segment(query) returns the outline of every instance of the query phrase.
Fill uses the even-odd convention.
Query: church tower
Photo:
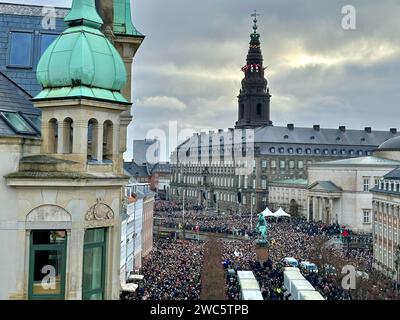
[[[113,44],[122,58],[124,62],[127,74],[127,84],[122,88],[121,93],[128,101],[132,101],[132,88],[131,84],[132,76],[132,68],[133,60],[145,37],[145,36],[138,31],[134,25],[132,19],[131,0],[96,0],[96,8],[104,22],[102,27],[102,31]],[[120,152],[124,153],[126,151],[127,139],[127,128],[133,119],[130,109],[125,111],[121,114],[120,129]]]
[[[21,271],[19,278],[22,285],[19,294],[28,299],[118,299],[120,292],[120,235],[123,189],[129,179],[123,172],[123,153],[121,132],[126,132],[127,120],[123,117],[130,111],[130,81],[127,71],[131,60],[124,59],[107,36],[113,33],[104,34],[103,20],[96,10],[95,0],[73,0],[71,10],[64,19],[68,27],[46,50],[38,63],[37,78],[44,89],[31,101],[42,111],[41,142],[40,154],[21,158],[17,172],[6,175],[7,185],[16,189],[17,197],[16,219],[21,222],[21,227],[16,231],[21,247],[16,268]],[[54,269],[56,284],[52,290],[42,290],[42,268],[49,265]],[[129,1],[114,1],[123,5],[127,16],[130,11]],[[111,26],[107,15],[106,26]],[[42,248],[52,247],[43,253]],[[121,22],[126,20],[121,14]],[[122,30],[122,37],[127,34]],[[58,257],[56,265],[54,256]]]
[[[247,57],[247,63],[242,69],[245,75],[244,79],[242,81],[242,87],[238,99],[239,106],[238,115],[238,120],[235,127],[241,129],[254,128],[267,125],[272,125],[270,118],[270,100],[271,96],[269,93],[268,83],[265,77],[265,68],[263,64],[263,58],[261,49],[260,36],[258,32],[257,19],[258,14],[255,12],[252,16],[254,19],[253,32],[250,36],[250,45]]]

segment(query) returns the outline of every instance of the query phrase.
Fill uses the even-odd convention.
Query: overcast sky
[[[265,64],[269,66],[267,73],[271,95],[271,116],[275,125],[294,123],[298,126],[311,126],[315,124],[333,128],[343,125],[353,128],[362,128],[366,126],[387,130],[391,127],[400,127],[399,89],[400,59],[400,0],[347,0],[343,1],[320,0],[133,0],[133,15],[135,25],[146,37],[135,59],[133,84],[134,120],[129,129],[129,138],[144,138],[150,129],[161,128],[168,134],[168,121],[178,121],[178,130],[185,128],[194,130],[233,127],[237,117],[237,97],[242,77],[240,69],[244,64],[252,25],[250,14],[255,9],[260,12],[259,27]],[[352,4],[357,10],[357,30],[342,29],[342,6]],[[10,2],[69,6],[71,1],[9,1]],[[132,154],[130,145],[126,158],[130,158]]]

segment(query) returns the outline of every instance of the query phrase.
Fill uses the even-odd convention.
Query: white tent
[[[268,206],[261,214],[265,217],[271,217],[275,216],[273,212],[269,210]]]
[[[279,208],[273,215],[273,216],[278,217],[289,217],[291,216],[287,213],[281,208]]]

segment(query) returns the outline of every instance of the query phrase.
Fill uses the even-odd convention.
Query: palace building
[[[282,126],[274,126],[270,114],[271,110],[270,103],[272,98],[266,77],[266,70],[261,49],[261,37],[258,32],[257,19],[255,15],[253,30],[251,34],[246,64],[242,69],[244,76],[238,98],[238,120],[233,128],[212,132],[195,134],[177,147],[171,155],[172,169],[170,192],[173,199],[181,201],[185,198],[186,203],[201,204],[205,207],[228,213],[237,211],[248,212],[252,210],[262,211],[269,203],[269,184],[274,181],[302,180],[307,179],[309,165],[317,162],[367,156],[383,142],[398,135],[396,127],[386,131],[376,131],[369,127],[362,130],[352,130],[340,125],[337,129],[322,128],[318,124],[309,128],[297,127],[293,124]],[[306,203],[299,204],[294,197],[289,197],[287,204],[297,211],[306,212]],[[248,168],[246,173],[238,174],[237,168]],[[246,154],[254,153],[254,158],[249,160]],[[238,142],[234,137],[238,134],[242,137]],[[234,153],[240,153],[244,156],[234,157]],[[299,211],[295,206],[303,206]]]
[[[123,168],[123,153],[126,148],[126,129],[131,120],[131,67],[134,56],[144,37],[134,28],[131,18],[130,0],[101,1],[96,4],[94,0],[72,0],[72,9],[67,11],[64,20],[67,28],[48,45],[37,63],[36,74],[42,90],[32,97],[26,90],[4,73],[0,73],[0,116],[0,143],[3,181],[0,185],[0,198],[3,204],[0,214],[0,252],[2,259],[0,299],[119,299],[120,289],[121,216],[124,193],[122,188],[130,181]],[[10,32],[10,42],[15,37]],[[34,7],[30,12],[39,12]]]
[[[381,271],[398,282],[400,279],[400,164],[386,174],[382,178],[371,191],[372,193],[372,214],[371,218],[373,238],[374,267]],[[393,158],[400,162],[400,138],[396,137],[382,144],[379,149],[380,153],[387,157]]]

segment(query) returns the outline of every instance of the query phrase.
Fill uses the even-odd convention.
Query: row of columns
[[[308,220],[311,220],[311,211],[310,204],[312,204],[312,218],[315,221],[321,221],[329,224],[338,222],[334,213],[333,203],[334,199],[329,197],[315,196],[308,196]]]
[[[43,149],[43,153],[74,154],[87,154],[88,136],[88,121],[76,120],[70,123],[65,121],[56,123],[49,123],[43,126],[43,136],[48,138],[44,140],[42,147]],[[102,124],[97,123],[93,123],[91,158],[101,161],[103,158],[103,151],[108,155],[118,154],[119,126],[114,124],[110,125],[106,123]],[[104,125],[108,125],[106,138],[108,144],[103,150],[104,140]],[[55,135],[55,131],[57,131],[57,138]]]

